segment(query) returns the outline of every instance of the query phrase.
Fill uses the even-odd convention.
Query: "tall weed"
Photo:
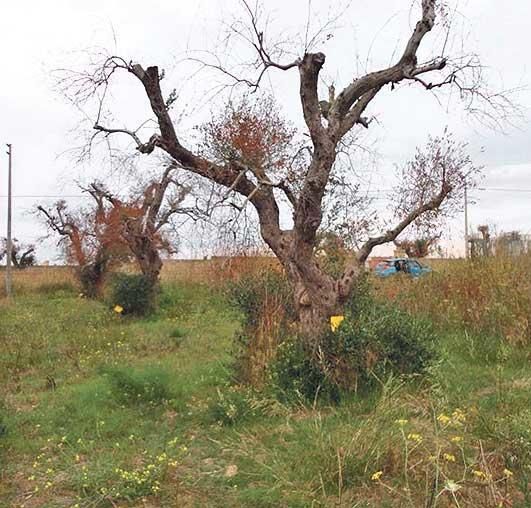
[[[531,255],[516,257],[496,257],[473,260],[445,260],[435,265],[432,273],[415,280],[405,277],[395,277],[377,281],[378,291],[383,299],[393,301],[399,306],[415,314],[423,314],[444,327],[461,328],[485,337],[502,336],[512,345],[531,344]]]

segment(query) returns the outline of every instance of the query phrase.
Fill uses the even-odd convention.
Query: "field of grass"
[[[510,507],[531,507],[531,374],[529,367],[531,348],[523,322],[531,316],[527,280],[514,264],[443,269],[422,281],[396,280],[376,283],[378,293],[438,322],[440,359],[427,378],[410,381],[396,379],[382,380],[381,389],[369,396],[353,395],[332,408],[321,404],[286,406],[264,393],[231,384],[232,339],[239,326],[239,317],[228,305],[221,292],[212,289],[213,274],[199,264],[175,267],[165,274],[160,310],[148,318],[129,318],[112,312],[106,305],[79,297],[66,271],[51,277],[49,267],[46,281],[26,274],[18,284],[17,297],[10,303],[0,299],[0,507],[335,507]],[[520,323],[517,336],[506,330],[512,319]],[[493,301],[504,305],[493,318]],[[480,325],[489,317],[489,327]],[[460,308],[465,303],[473,312]]]

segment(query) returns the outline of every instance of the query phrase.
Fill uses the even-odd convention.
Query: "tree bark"
[[[345,299],[341,298],[337,282],[319,266],[314,258],[309,261],[290,261],[284,264],[289,279],[294,290],[294,304],[298,319],[298,330],[312,348],[317,346],[321,337],[325,333],[330,321],[330,316],[343,314]]]
[[[79,266],[77,271],[78,275],[78,279],[83,291],[84,295],[89,298],[97,298],[101,296],[106,275],[107,275],[109,261],[110,259],[107,253],[99,252],[98,253],[94,262]]]
[[[136,258],[139,268],[154,289],[159,283],[159,278],[163,263],[160,257],[158,248],[148,236],[137,236],[129,240],[130,248]]]

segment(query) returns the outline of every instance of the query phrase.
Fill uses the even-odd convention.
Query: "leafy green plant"
[[[235,425],[254,417],[274,416],[285,416],[287,407],[279,403],[276,398],[264,396],[263,392],[257,392],[251,389],[243,387],[230,386],[224,389],[217,389],[216,396],[209,402],[207,410],[207,420],[223,426],[228,426]]]
[[[309,351],[297,337],[288,339],[279,347],[271,369],[271,382],[275,390],[282,398],[291,399],[295,396],[311,401],[318,397],[334,402],[339,400],[341,391],[352,392],[369,389],[384,382],[390,375],[423,374],[436,358],[434,329],[429,321],[413,316],[388,303],[380,303],[373,299],[367,282],[362,280],[345,310],[345,319],[336,331],[328,330],[323,338],[317,351]]]
[[[124,367],[106,367],[103,372],[111,388],[111,393],[119,402],[130,405],[148,405],[155,406],[163,404],[172,398],[172,392],[169,385],[169,377],[167,372],[159,367],[154,366],[142,369],[132,369]]]
[[[180,346],[186,336],[186,331],[181,328],[177,327],[170,331],[169,336],[173,341],[173,342],[176,346]]]
[[[251,405],[250,400],[245,392],[234,387],[223,391],[218,388],[216,396],[213,401],[209,404],[208,410],[209,418],[213,421],[222,425],[233,425],[253,415],[253,409]]]
[[[154,310],[157,293],[152,283],[148,278],[141,274],[116,274],[112,283],[110,301],[112,307],[118,306],[123,309],[123,314],[141,315],[145,315],[150,313]]]
[[[311,402],[318,398],[337,403],[340,399],[339,386],[328,377],[315,358],[305,347],[303,342],[295,337],[287,339],[278,347],[275,359],[271,364],[269,381],[274,394],[281,402]]]

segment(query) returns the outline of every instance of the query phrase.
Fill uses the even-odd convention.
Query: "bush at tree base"
[[[235,365],[237,380],[252,383],[257,379],[269,385],[280,400],[287,401],[299,399],[311,402],[317,398],[333,403],[339,401],[342,393],[370,390],[391,375],[415,375],[424,373],[436,358],[435,349],[435,332],[430,322],[413,316],[391,304],[378,302],[372,296],[369,282],[366,277],[360,281],[344,311],[345,319],[336,331],[328,330],[315,350],[308,348],[303,340],[294,333],[293,321],[295,317],[291,290],[285,276],[279,272],[260,272],[233,285],[230,290],[231,302],[243,312],[243,331],[236,337],[237,359]],[[264,377],[248,375],[256,369]],[[277,313],[272,317],[268,316],[274,308]]]
[[[113,307],[117,305],[123,308],[124,314],[139,315],[145,315],[151,313],[155,308],[157,293],[157,289],[147,277],[141,274],[129,274],[121,273],[114,275],[112,282],[110,298],[110,303]]]

